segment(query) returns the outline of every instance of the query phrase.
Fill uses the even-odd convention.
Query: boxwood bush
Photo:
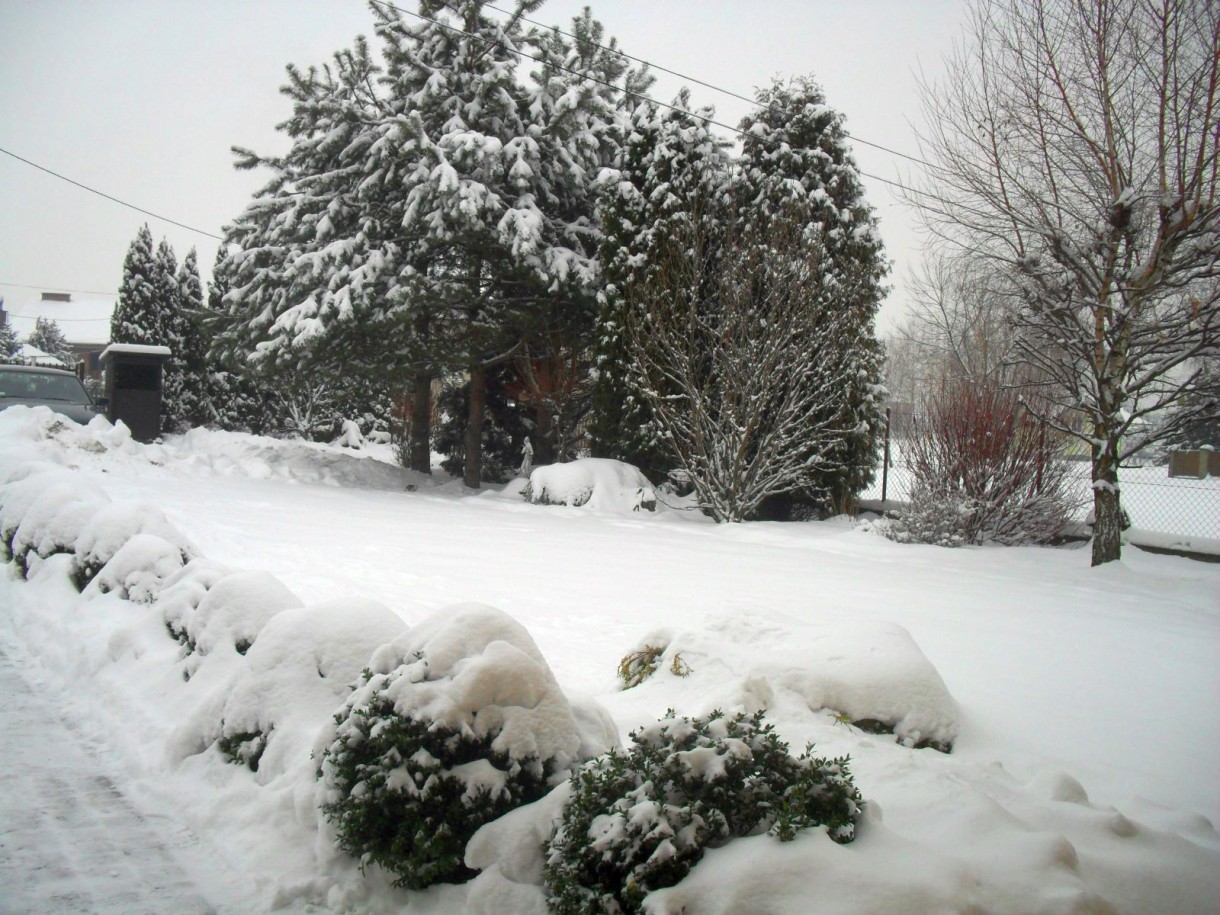
[[[804,829],[820,825],[837,843],[851,842],[862,801],[848,770],[848,759],[815,759],[809,750],[793,757],[760,712],[726,717],[718,711],[703,719],[677,718],[671,710],[661,722],[632,733],[633,746],[624,753],[611,752],[586,764],[572,775],[572,792],[562,818],[546,848],[545,881],[550,911],[561,913],[639,913],[649,892],[677,884],[703,856],[705,848],[720,846],[732,839],[769,832],[785,842]]]

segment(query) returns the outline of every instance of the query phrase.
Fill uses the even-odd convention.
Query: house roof
[[[112,314],[117,302],[117,296],[109,298],[97,297],[77,298],[74,294],[69,301],[51,300],[36,300],[20,304],[6,301],[4,307],[10,325],[14,327],[20,337],[24,339],[35,329],[36,322],[39,317],[55,321],[69,344],[77,346],[89,345],[104,346],[110,341],[110,323]]]
[[[69,366],[60,359],[40,349],[29,344],[22,344],[16,358],[29,365],[69,369]]]

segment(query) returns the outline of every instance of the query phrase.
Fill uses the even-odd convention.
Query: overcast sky
[[[244,207],[265,176],[234,171],[229,147],[239,144],[265,153],[283,150],[285,140],[273,128],[289,114],[289,101],[279,93],[286,64],[321,64],[358,34],[372,35],[372,15],[363,0],[0,0],[0,148],[121,200],[216,236]],[[963,26],[966,0],[591,0],[593,11],[625,52],[746,96],[775,77],[810,73],[825,87],[828,103],[845,114],[849,131],[858,138],[914,154],[918,106],[915,73],[933,74]],[[41,290],[116,293],[127,248],[142,223],[148,221],[155,239],[168,238],[180,259],[195,246],[206,282],[218,241],[127,209],[0,153],[0,293],[12,309],[37,299]],[[893,264],[894,291],[882,312],[883,332],[902,314],[902,279],[918,256],[912,213],[891,189],[865,178]],[[857,142],[854,150],[862,170],[892,181],[911,175],[910,163]],[[694,103],[715,105],[718,119],[734,125],[749,107],[743,102],[692,84]],[[534,18],[565,27],[585,1],[550,0]],[[653,97],[670,101],[683,81],[660,73]],[[400,0],[399,5],[414,11],[414,0]]]

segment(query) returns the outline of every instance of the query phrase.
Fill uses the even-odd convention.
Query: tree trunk
[[[431,465],[431,448],[432,376],[429,372],[414,375],[413,386],[412,419],[410,429],[409,456],[410,469],[430,475]]]
[[[1103,445],[1093,445],[1092,475],[1094,498],[1094,520],[1092,542],[1092,567],[1121,559],[1122,514],[1118,481],[1118,443],[1110,438],[1106,438]]]
[[[534,465],[539,466],[553,464],[557,459],[552,405],[547,397],[540,397],[535,406],[535,428],[532,436],[534,453]]]
[[[469,409],[464,437],[465,462],[464,467],[464,486],[473,489],[481,488],[481,444],[486,402],[486,377],[485,368],[481,364],[469,367]]]

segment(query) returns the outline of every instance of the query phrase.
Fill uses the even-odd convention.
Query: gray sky
[[[279,93],[286,64],[321,64],[358,34],[372,35],[372,15],[362,0],[0,0],[0,147],[121,200],[215,235],[242,210],[265,176],[234,171],[229,147],[238,145],[269,153],[285,147],[274,126],[289,115],[289,101]],[[914,74],[921,69],[934,76],[965,19],[965,0],[550,0],[534,18],[564,27],[587,1],[625,52],[746,96],[775,77],[811,73],[825,87],[828,103],[845,114],[849,131],[856,137],[916,155],[914,128],[919,116]],[[117,293],[125,254],[140,225],[148,221],[155,239],[168,238],[180,260],[195,246],[206,282],[218,241],[138,213],[0,154],[0,293],[11,308],[38,299],[40,289]],[[865,178],[894,267],[890,283],[896,287],[882,313],[882,331],[903,313],[903,277],[918,256],[911,212],[890,188]],[[857,142],[854,149],[861,169],[892,181],[911,175],[912,164]],[[734,125],[749,107],[745,103],[692,84],[694,103],[715,105],[718,120]],[[683,82],[660,73],[653,97],[670,101]],[[414,0],[400,0],[399,5],[414,11]]]

